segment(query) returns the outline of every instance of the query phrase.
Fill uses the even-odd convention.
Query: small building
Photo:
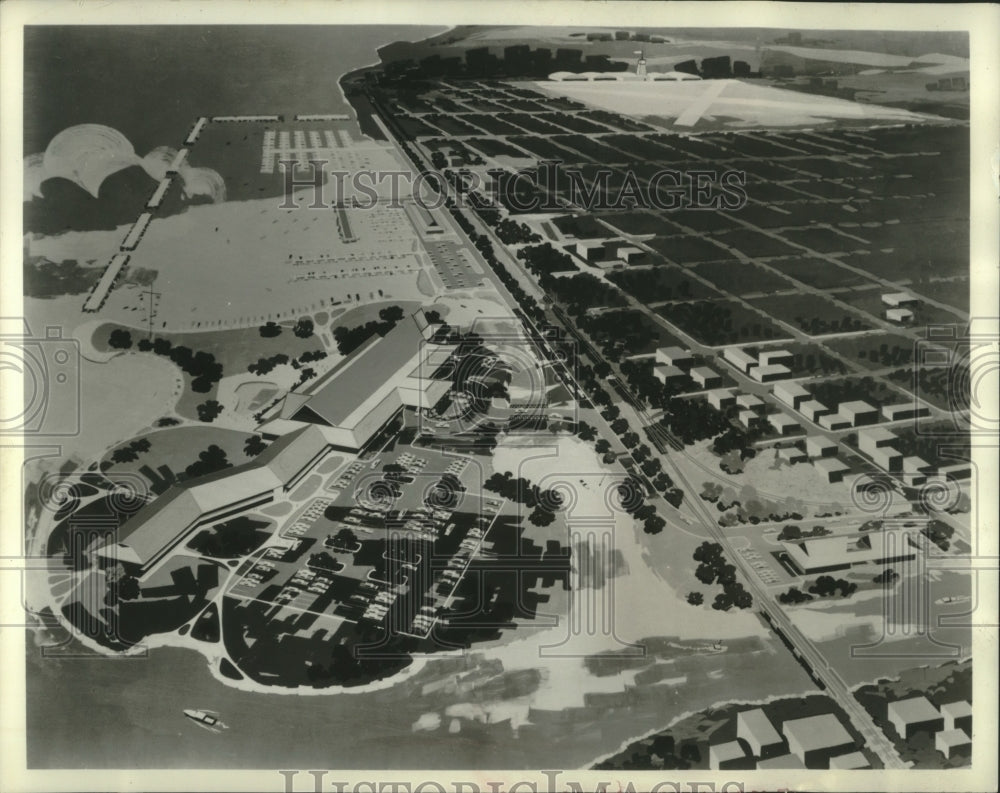
[[[917,696],[888,703],[888,719],[900,737],[908,739],[920,731],[932,733],[940,731],[944,728],[944,718],[938,710],[925,696]]]
[[[645,251],[637,247],[630,246],[620,247],[617,252],[617,258],[622,262],[626,264],[636,264],[642,261],[645,256]]]
[[[971,462],[963,462],[945,466],[938,466],[935,472],[938,477],[948,478],[954,480],[970,479],[972,472]]]
[[[773,391],[774,396],[781,401],[794,409],[798,409],[801,404],[811,398],[811,394],[803,387],[799,384],[794,382],[779,383],[774,386]]]
[[[808,575],[843,570],[862,564],[884,564],[907,562],[915,558],[917,549],[909,540],[890,546],[881,535],[857,532],[858,533],[806,538],[784,543],[789,563],[802,575]],[[819,460],[816,465],[827,461]]]
[[[790,352],[780,349],[764,350],[759,353],[758,361],[761,366],[768,366],[774,364],[779,364],[790,365],[793,360],[793,356]]]
[[[723,410],[736,404],[736,397],[732,391],[724,389],[717,389],[707,392],[706,396],[710,405],[719,410]]]
[[[838,483],[842,482],[846,474],[850,471],[850,467],[837,457],[824,457],[815,460],[814,465],[817,470],[824,475],[829,483]]]
[[[691,352],[677,346],[660,347],[656,351],[655,356],[657,363],[679,366],[692,363],[693,359]]]
[[[832,457],[837,455],[838,444],[834,441],[821,435],[816,435],[807,437],[805,442],[807,455],[811,458]]]
[[[750,368],[757,364],[757,360],[740,348],[736,347],[726,347],[723,353],[723,358],[739,370],[745,374],[749,372]]]
[[[903,403],[894,405],[883,405],[881,409],[883,417],[888,421],[894,421],[929,416],[930,412],[928,406],[911,403]]]
[[[887,472],[892,473],[898,473],[902,472],[903,455],[892,447],[879,447],[870,454],[871,459],[878,467]]]
[[[757,764],[757,770],[794,770],[805,769],[805,765],[797,755],[791,754],[784,754],[772,758],[760,760]]]
[[[799,430],[800,426],[796,420],[785,414],[780,413],[771,414],[766,417],[769,422],[776,432],[783,436],[791,434]]]
[[[837,412],[850,420],[853,426],[863,426],[877,423],[878,419],[878,409],[866,402],[861,400],[856,400],[840,404]]]
[[[575,249],[578,256],[588,262],[593,262],[598,260],[603,257],[605,249],[603,240],[580,240],[575,244]]]
[[[767,758],[779,756],[784,749],[784,741],[764,712],[760,707],[752,710],[740,712],[737,716],[737,737],[747,742],[753,756],[759,758]]]
[[[861,451],[869,455],[878,448],[888,446],[898,439],[894,433],[887,429],[880,427],[874,427],[874,428],[862,430],[858,432],[858,446]]]
[[[904,308],[891,308],[886,310],[885,314],[887,320],[898,323],[905,323],[913,321],[914,315],[910,309]]]
[[[801,413],[814,422],[818,421],[819,417],[833,412],[820,402],[814,399],[810,399],[802,403],[798,408]]]
[[[747,373],[755,380],[762,383],[772,382],[778,380],[785,379],[791,376],[791,372],[789,368],[783,364],[776,363],[765,365],[751,366]]]
[[[957,752],[971,752],[971,739],[967,733],[960,729],[945,729],[935,734],[935,748],[944,754],[946,758],[950,758]]]
[[[740,410],[737,417],[740,423],[748,429],[755,429],[761,426],[762,418],[759,414],[751,410]]]
[[[927,480],[927,474],[933,468],[928,463],[918,456],[904,457],[902,464],[902,469],[904,480],[908,485],[915,487],[925,484]]]
[[[653,374],[656,379],[665,384],[672,380],[687,379],[687,374],[682,370],[676,366],[667,364],[658,364],[653,366]]]
[[[690,376],[693,381],[702,388],[716,388],[722,384],[722,376],[709,367],[693,367],[690,372]]]
[[[863,753],[859,751],[855,751],[847,754],[837,756],[830,759],[829,764],[830,769],[844,770],[865,769],[870,768],[870,763]]]
[[[789,464],[793,464],[801,462],[806,462],[808,458],[805,452],[795,447],[786,447],[777,449],[776,454],[777,458]]]
[[[969,735],[972,735],[972,723],[973,713],[971,705],[968,701],[961,700],[941,705],[940,711],[944,720],[944,730],[958,729],[963,730]]]
[[[852,421],[838,412],[820,416],[817,422],[819,426],[827,430],[836,431],[846,429],[852,426]]]
[[[766,406],[763,400],[755,395],[742,393],[737,395],[736,400],[736,404],[740,407],[747,410],[758,410],[762,409]]]
[[[833,713],[785,721],[781,729],[788,743],[791,753],[797,755],[808,768],[828,768],[831,758],[848,753],[856,749],[856,743]]]
[[[709,753],[709,765],[711,770],[738,769],[752,769],[755,765],[753,757],[747,754],[739,741],[732,741],[710,746]]]
[[[881,299],[884,304],[892,308],[916,304],[918,301],[916,297],[910,293],[905,292],[883,293]]]

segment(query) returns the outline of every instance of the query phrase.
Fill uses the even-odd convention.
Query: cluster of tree
[[[554,248],[551,244],[547,243],[532,245],[521,248],[517,253],[517,258],[523,261],[527,269],[537,276],[540,281],[546,279],[554,273],[572,271],[576,272],[577,268],[572,258],[567,254]],[[507,222],[513,222],[518,226],[523,226],[513,221],[503,221]]]
[[[260,435],[255,434],[248,437],[244,445],[244,453],[249,457],[254,457],[258,455],[267,448],[267,444]]]
[[[446,201],[446,205],[456,221],[481,253],[484,259],[517,302],[525,313],[537,322],[545,322],[545,313],[534,298],[526,293],[517,280],[498,260],[491,244],[486,236],[477,233],[472,223],[458,208],[453,198],[449,197]]]
[[[705,541],[696,548],[693,555],[694,560],[700,562],[694,574],[702,583],[708,585],[716,582],[722,586],[723,591],[717,595],[712,605],[713,609],[725,611],[735,606],[741,609],[752,607],[753,597],[736,578],[736,567],[726,562],[721,544],[713,542]]]
[[[892,587],[901,576],[891,568],[886,568],[880,573],[873,577],[873,582],[877,584],[881,584],[887,587]]]
[[[693,399],[671,398],[660,421],[673,435],[689,446],[697,441],[714,437],[731,426],[725,416],[703,399]]]
[[[142,339],[138,342],[137,347],[141,352],[151,351],[158,355],[167,357],[187,374],[192,377],[191,387],[194,392],[204,393],[210,391],[213,385],[221,379],[223,372],[222,364],[216,361],[214,355],[203,351],[195,352],[185,346],[174,346],[168,339],[158,338],[154,340]]]
[[[298,361],[304,363],[321,360],[327,357],[326,351],[322,349],[317,349],[310,351],[305,351],[298,357]],[[295,363],[293,360],[293,366]]]
[[[277,353],[269,357],[263,357],[254,363],[249,364],[247,368],[250,373],[257,375],[264,375],[272,371],[276,366],[286,364],[290,361],[288,354],[282,353]]]
[[[539,277],[539,283],[553,298],[566,305],[568,313],[576,319],[583,319],[582,315],[589,309],[594,308],[626,306],[628,301],[618,289],[599,279],[591,273],[580,273],[571,277],[557,278],[552,275]],[[628,316],[629,312],[613,312],[585,318],[598,320],[589,326],[579,322],[580,327],[592,335],[610,330],[611,322],[623,335],[634,335],[639,330],[633,318]]]
[[[197,460],[185,468],[185,478],[193,478],[208,475],[232,466],[228,460],[226,452],[219,446],[213,444],[200,453]]]
[[[532,231],[526,224],[520,223],[510,218],[499,220],[495,223],[491,223],[500,241],[507,245],[535,243],[541,241],[542,237],[537,233]]]
[[[199,420],[208,423],[213,421],[223,410],[223,406],[216,400],[207,400],[197,406],[197,412]]]
[[[379,311],[379,321],[372,320],[362,325],[351,328],[340,326],[335,329],[333,333],[339,352],[343,355],[347,355],[359,347],[376,334],[384,336],[395,327],[396,323],[404,316],[403,310],[398,306],[390,306]]]
[[[197,552],[216,558],[238,557],[246,554],[257,548],[261,541],[258,530],[268,525],[262,521],[255,521],[245,516],[241,516],[216,525],[212,529],[201,532],[190,541],[190,547]]]
[[[130,331],[120,328],[116,328],[111,331],[108,342],[110,347],[118,349],[129,349],[132,345],[132,337]]]
[[[843,597],[848,597],[858,589],[857,584],[849,582],[845,579],[835,579],[831,576],[827,575],[820,575],[812,586],[808,587],[808,591],[813,594],[822,597],[829,597],[839,593]]]
[[[151,442],[145,438],[131,441],[128,445],[115,449],[111,456],[112,463],[125,463],[134,461],[138,459],[139,454],[149,451],[151,447]]]
[[[792,524],[783,527],[776,539],[780,541],[794,541],[807,538],[829,535],[831,531],[822,526],[814,526],[811,530],[803,532],[799,526]]]
[[[803,592],[796,587],[790,587],[787,591],[779,594],[777,599],[781,603],[786,605],[803,603],[814,600],[813,596]]]
[[[814,316],[798,316],[794,317],[800,328],[812,336],[830,333],[860,331],[869,326],[858,317],[850,314],[845,314],[842,318],[830,320],[824,319]]]
[[[308,338],[312,336],[314,332],[314,324],[312,319],[305,317],[299,319],[293,327],[293,332],[296,337],[303,338]]]
[[[299,377],[292,389],[296,388],[306,382],[306,381],[315,377],[317,373],[312,367],[303,367],[299,373]]]
[[[282,331],[282,326],[272,321],[270,321],[259,327],[259,333],[261,337],[268,338],[273,338],[279,336]]]
[[[325,544],[331,547],[345,551],[351,551],[356,548],[359,542],[357,534],[351,529],[344,527],[338,531],[335,535],[329,535]]]
[[[310,555],[308,563],[308,566],[316,568],[324,569],[333,571],[339,569],[341,566],[335,557],[325,551],[321,551]]]
[[[625,511],[635,519],[642,522],[644,532],[653,535],[660,533],[666,525],[666,521],[656,512],[655,506],[646,502],[645,491],[640,481],[630,476],[618,485],[620,502]]]
[[[559,492],[549,489],[544,491],[524,477],[514,478],[512,473],[508,471],[503,473],[495,472],[484,483],[484,488],[516,503],[522,504],[533,511],[527,516],[530,522],[538,526],[549,525],[555,518],[555,511],[561,508],[563,499]]]

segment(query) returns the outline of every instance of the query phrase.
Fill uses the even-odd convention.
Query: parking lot
[[[402,447],[367,461],[356,460],[330,476],[323,495],[315,497],[289,519],[270,544],[244,563],[227,594],[246,602],[253,601],[269,607],[267,618],[282,620],[301,618],[306,625],[323,616],[350,622],[367,622],[393,632],[424,637],[429,635],[473,559],[482,550],[491,526],[505,502],[480,492],[481,471],[469,458],[445,456],[433,450]]]

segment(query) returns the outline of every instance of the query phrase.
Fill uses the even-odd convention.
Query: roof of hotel
[[[877,408],[862,400],[856,400],[848,402],[840,403],[837,411],[843,413],[846,411],[850,411],[855,413],[864,412],[877,412]]]
[[[724,743],[711,746],[710,749],[711,754],[719,761],[723,761],[746,757],[745,751],[739,742],[734,740]]]
[[[779,383],[774,386],[774,391],[777,392],[780,390],[785,393],[800,396],[808,396],[809,392],[800,384],[796,382],[785,382],[783,383]]]
[[[767,759],[763,759],[757,762],[757,769],[775,769],[779,770],[796,769],[805,769],[805,765],[801,759],[796,755],[792,754],[787,754]]]
[[[853,742],[849,734],[834,714],[824,714],[809,717],[785,721],[782,727],[785,737],[794,738],[801,749],[806,752],[814,750],[827,748]]]
[[[757,708],[737,714],[737,721],[746,727],[763,746],[782,742],[782,738],[761,708]]]
[[[961,746],[972,742],[969,736],[965,731],[957,728],[939,731],[935,736],[936,741],[944,744],[950,748],[957,746]]]
[[[839,472],[849,470],[850,466],[846,464],[836,457],[818,458],[814,463],[816,467],[826,472]]]
[[[870,763],[863,753],[858,751],[836,756],[830,759],[829,763],[830,769],[839,769],[843,770],[852,769],[862,769],[870,767]]]
[[[890,717],[894,716],[909,724],[933,720],[942,716],[939,712],[924,695],[888,703],[888,712]]]
[[[410,365],[420,353],[426,341],[415,318],[411,317],[402,320],[383,337],[375,336],[367,341],[364,345],[336,366],[312,387],[309,398],[297,413],[297,418],[304,409],[331,426],[343,426],[367,402],[379,403],[415,369]],[[430,376],[436,366],[429,364],[420,374]],[[373,383],[380,384],[374,391]],[[363,371],[364,376],[354,376]]]
[[[897,439],[897,435],[886,428],[877,426],[858,430],[859,439],[865,437],[874,441],[889,441]]]
[[[959,718],[972,715],[973,711],[970,702],[963,700],[942,704],[940,711],[944,715],[949,715],[954,718]]]
[[[782,426],[798,425],[798,422],[793,418],[782,412],[778,412],[767,416],[768,421],[773,425],[777,427]]]

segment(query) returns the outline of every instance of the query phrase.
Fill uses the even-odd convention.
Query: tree
[[[307,317],[303,317],[298,320],[293,328],[293,332],[296,337],[303,338],[308,338],[312,336],[314,331],[314,325],[313,320]]]
[[[268,338],[277,337],[283,331],[281,326],[272,321],[268,321],[265,325],[260,326],[259,331],[261,337]]]
[[[538,505],[530,514],[528,519],[534,526],[543,527],[549,525],[555,520],[555,514]]]
[[[137,579],[131,576],[126,575],[117,581],[117,593],[119,598],[123,600],[134,600],[140,596],[141,590]]]
[[[603,438],[598,438],[595,443],[595,451],[600,454],[606,454],[611,451],[611,446],[610,442]]]
[[[610,423],[610,427],[615,434],[620,436],[629,430],[629,423],[623,418],[618,418]]]
[[[643,528],[645,533],[654,535],[660,533],[666,525],[666,521],[659,515],[653,515],[645,519]]]
[[[393,305],[382,309],[379,312],[380,319],[385,322],[396,322],[402,319],[404,315],[403,309],[397,305]]]
[[[247,438],[244,447],[245,454],[250,457],[254,457],[261,453],[267,446],[262,437],[256,434]]]
[[[209,400],[198,405],[197,410],[199,420],[205,422],[211,422],[222,412],[223,408],[221,404],[215,400]]]
[[[623,444],[630,449],[636,446],[640,440],[638,434],[633,431],[625,432],[621,439]]]
[[[112,348],[121,349],[129,349],[132,345],[132,339],[131,335],[127,330],[116,328],[110,334],[108,343]]]
[[[580,422],[577,429],[577,435],[581,440],[589,442],[595,440],[597,433],[594,427],[584,422]]]
[[[696,606],[701,605],[704,601],[704,597],[702,593],[697,591],[693,591],[687,594],[687,602],[692,605]]]
[[[887,568],[874,577],[873,582],[877,584],[882,584],[887,587],[893,586],[900,577],[900,575],[891,568]]]
[[[110,457],[113,463],[125,463],[134,461],[138,459],[138,455],[130,446],[116,448]]]
[[[341,547],[349,549],[352,548],[358,544],[358,538],[355,532],[347,527],[344,527],[333,537],[335,544]]]

